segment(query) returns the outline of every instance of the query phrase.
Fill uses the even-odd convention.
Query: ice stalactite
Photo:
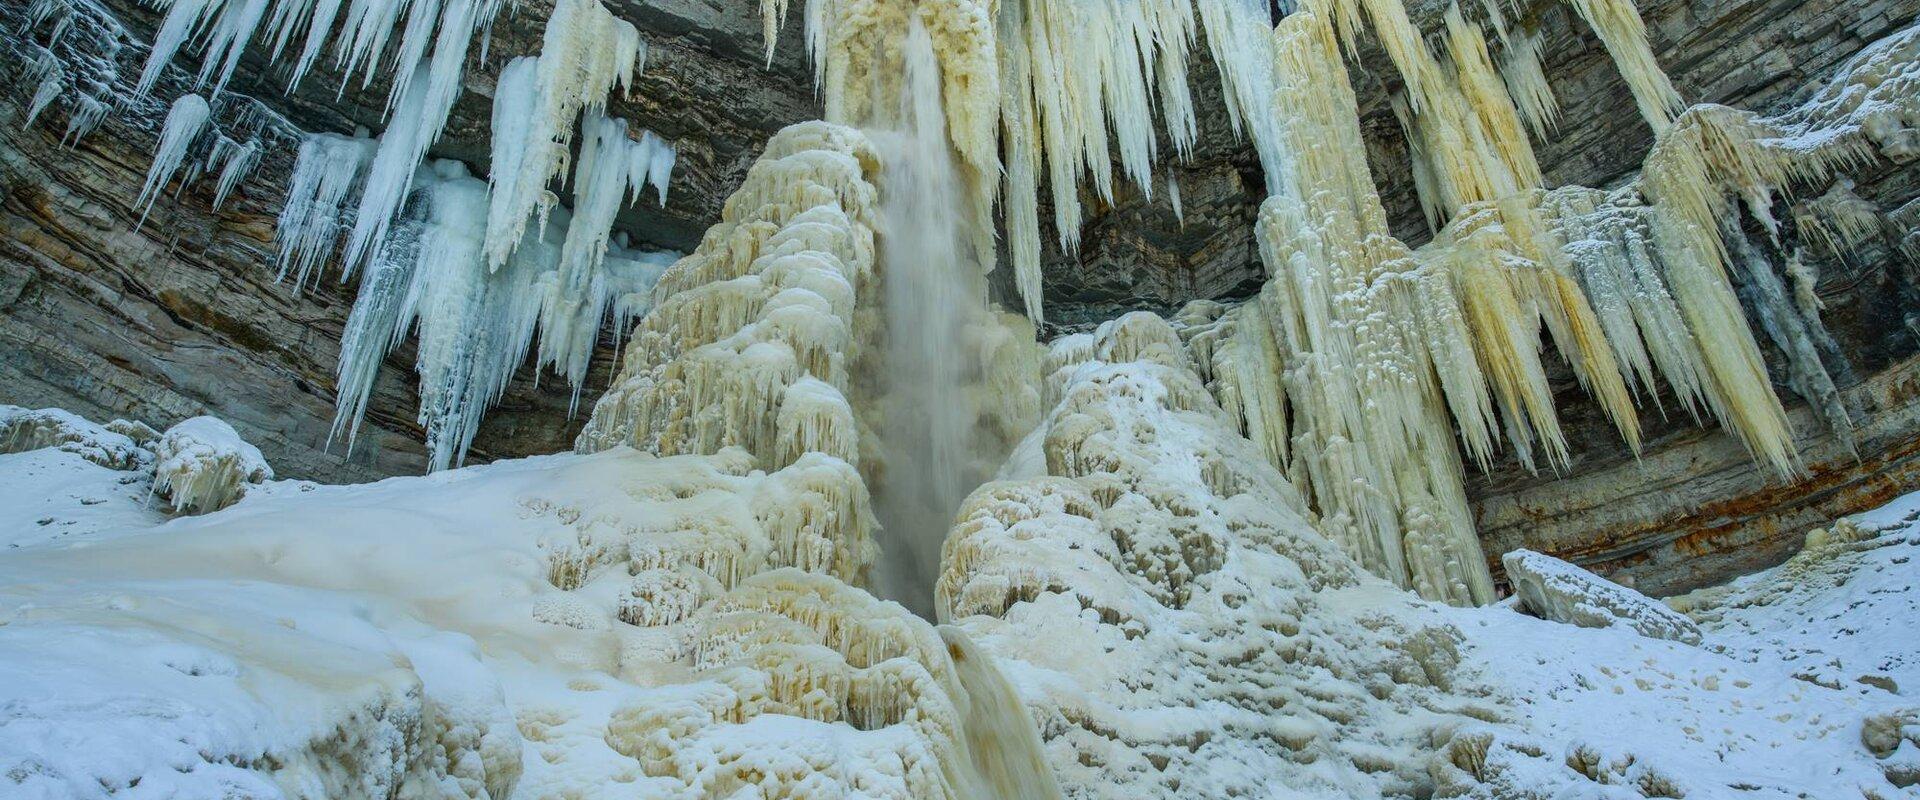
[[[155,149],[154,158],[135,204],[141,211],[139,224],[143,224],[147,215],[176,172],[186,160],[190,149],[207,126],[211,115],[211,110],[206,100],[198,95],[186,94],[174,101],[163,123]]]
[[[22,127],[28,127],[66,90],[66,78],[64,70],[57,57],[49,50],[41,49],[29,69],[29,82],[36,84],[35,92],[28,104]]]
[[[490,268],[498,269],[513,252],[534,216],[543,216],[557,200],[547,189],[551,180],[564,170],[575,127],[582,113],[597,121],[613,88],[629,89],[646,53],[633,25],[612,15],[598,0],[559,0],[546,26],[540,56],[515,59],[503,70],[496,87],[493,118],[491,196],[488,207],[486,256]]]
[[[173,4],[140,89],[151,85],[182,42],[168,39],[170,26],[235,32],[209,46],[202,81],[220,53],[239,53],[260,23],[255,12],[266,8],[275,53],[295,42],[305,24],[305,45],[291,79],[296,84],[331,35],[335,17],[346,14],[334,48],[348,80],[359,70],[365,85],[378,65],[394,67],[386,130],[377,138],[316,133],[304,137],[279,219],[276,269],[298,287],[307,285],[339,249],[342,280],[361,270],[361,293],[344,335],[335,434],[356,435],[381,360],[417,326],[420,332],[421,424],[428,429],[429,464],[436,470],[463,460],[485,408],[497,399],[538,334],[538,367],[551,367],[579,392],[608,314],[623,325],[649,308],[648,293],[673,255],[635,251],[613,229],[616,215],[648,189],[664,204],[675,150],[649,131],[629,140],[626,123],[600,115],[612,87],[629,85],[644,51],[633,26],[612,17],[596,0],[568,0],[557,8],[547,31],[547,57],[516,60],[499,80],[493,186],[476,180],[451,161],[420,167],[461,89],[460,80],[471,39],[498,9],[490,0],[402,4],[251,0],[251,9],[181,0]],[[215,202],[223,201],[259,158],[258,139],[242,144],[222,134],[205,165],[221,172]],[[578,216],[567,212],[549,185],[564,165],[575,119],[584,112],[595,132],[573,180]],[[527,206],[494,225],[490,213],[524,200]],[[535,105],[554,113],[530,117],[512,104]]]
[[[626,120],[605,118],[594,112],[585,119],[586,134],[573,180],[575,201],[559,254],[554,289],[546,294],[539,348],[539,367],[552,366],[577,392],[584,384],[589,363],[610,299],[650,290],[659,269],[643,285],[611,286],[619,281],[623,271],[605,268],[616,214],[625,206],[635,203],[650,185],[663,205],[676,152],[650,131],[642,131],[639,140],[629,138]]]
[[[1246,427],[1318,508],[1321,529],[1369,568],[1428,597],[1460,603],[1486,602],[1493,593],[1461,488],[1462,471],[1445,408],[1460,416],[1468,441],[1483,449],[1489,435],[1475,430],[1492,424],[1479,367],[1464,354],[1489,347],[1530,356],[1534,344],[1497,339],[1509,329],[1471,331],[1457,305],[1436,301],[1479,290],[1510,298],[1509,278],[1495,265],[1476,265],[1458,277],[1485,276],[1480,285],[1453,289],[1447,272],[1423,271],[1406,248],[1390,236],[1365,163],[1352,95],[1330,26],[1308,12],[1283,19],[1276,43],[1275,99],[1294,158],[1287,187],[1263,206],[1258,236],[1272,279],[1257,298],[1221,322],[1235,329],[1215,355],[1214,374],[1243,414],[1260,414]],[[1410,324],[1422,316],[1442,316],[1452,324],[1422,332]],[[1492,309],[1487,318],[1503,326],[1526,322],[1513,306],[1511,320]],[[1449,367],[1448,375],[1436,375],[1435,363]]]
[[[1786,356],[1787,384],[1822,416],[1827,427],[1850,454],[1859,458],[1851,418],[1826,364],[1845,365],[1844,357],[1815,315],[1803,311],[1767,256],[1740,228],[1737,220],[1721,220],[1720,238],[1728,247],[1736,287],[1756,316],[1760,328]]]
[[[352,137],[328,133],[312,133],[302,140],[275,229],[278,278],[283,280],[292,275],[296,287],[306,286],[331,255],[344,230],[342,217],[350,198],[364,180],[378,143],[362,132]]]
[[[94,130],[127,91],[120,78],[119,56],[130,36],[122,24],[107,10],[92,0],[35,0],[26,7],[15,37],[8,42],[14,56],[27,67],[24,83],[35,88],[26,105],[23,127],[45,117],[48,110],[64,105],[69,116],[60,143],[70,146]]]
[[[205,167],[208,172],[217,175],[216,186],[212,207],[217,210],[240,184],[250,175],[260,162],[261,148],[257,139],[240,142],[221,134],[209,152]]]
[[[1549,84],[1543,68],[1543,36],[1535,30],[1507,39],[1501,58],[1500,73],[1519,114],[1535,135],[1544,138],[1555,131],[1559,110],[1559,103]]]
[[[361,277],[360,293],[343,336],[335,433],[356,434],[380,361],[413,329],[420,335],[415,367],[420,376],[419,422],[426,430],[431,470],[462,462],[486,408],[496,401],[533,345],[537,331],[541,339],[541,366],[558,365],[573,386],[580,386],[607,312],[627,296],[648,292],[673,255],[635,252],[598,237],[599,257],[574,288],[562,280],[561,243],[577,226],[565,210],[552,211],[543,229],[530,231],[503,267],[490,271],[484,257],[488,187],[457,162],[440,160],[416,175],[409,205]],[[336,136],[329,144],[358,147]],[[331,180],[345,180],[346,168]]]
[[[380,246],[409,189],[413,174],[440,133],[458,95],[470,46],[476,32],[491,23],[500,6],[498,0],[440,0],[414,3],[371,0],[343,5],[343,0],[163,0],[167,13],[155,34],[151,50],[134,89],[141,96],[150,91],[176,54],[191,40],[201,45],[202,66],[190,85],[196,92],[211,83],[213,95],[218,97],[255,34],[272,39],[271,55],[276,58],[299,38],[301,51],[288,75],[289,88],[299,83],[329,41],[342,70],[343,91],[358,72],[361,89],[371,85],[377,72],[391,77],[385,107],[388,123],[361,192],[345,255],[348,274],[366,262]]]
[[[1791,432],[1739,299],[1747,296],[1760,326],[1787,354],[1787,383],[1813,404],[1842,443],[1852,428],[1829,370],[1846,368],[1802,289],[1790,289],[1764,251],[1736,225],[1743,208],[1777,244],[1782,226],[1774,206],[1796,186],[1820,185],[1891,136],[1883,132],[1912,76],[1885,66],[1901,45],[1876,48],[1842,71],[1878,95],[1869,100],[1850,82],[1775,119],[1709,106],[1649,117],[1660,133],[1638,181],[1611,193],[1571,186],[1544,192],[1526,131],[1547,129],[1554,109],[1527,38],[1508,36],[1508,63],[1496,68],[1482,33],[1455,7],[1443,14],[1445,57],[1435,55],[1398,2],[1328,0],[1315,6],[1336,20],[1349,45],[1369,22],[1407,85],[1394,105],[1408,134],[1424,209],[1438,230],[1431,244],[1410,251],[1388,235],[1367,168],[1331,25],[1306,12],[1282,21],[1276,37],[1276,104],[1291,145],[1285,183],[1262,211],[1260,244],[1273,281],[1257,299],[1210,323],[1211,384],[1248,433],[1315,503],[1322,528],[1371,568],[1431,597],[1462,600],[1417,554],[1445,553],[1457,563],[1478,563],[1448,431],[1451,415],[1466,453],[1483,467],[1502,443],[1527,467],[1564,467],[1568,454],[1541,358],[1547,337],[1635,452],[1640,441],[1635,396],[1658,400],[1663,377],[1689,413],[1708,412],[1778,475],[1800,470]],[[1651,88],[1669,86],[1653,64],[1631,6],[1597,2],[1583,5],[1648,109],[1675,109]],[[1874,231],[1854,204],[1802,204],[1792,224],[1815,231]],[[1410,479],[1392,465],[1428,463],[1427,475]]]
[[[1567,0],[1592,28],[1611,56],[1634,97],[1640,113],[1656,133],[1664,131],[1686,104],[1661,68],[1651,50],[1645,26],[1632,0]]]

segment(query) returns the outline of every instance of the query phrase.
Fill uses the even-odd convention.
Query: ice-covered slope
[[[1305,522],[1289,489],[1229,426],[1195,378],[1172,327],[1138,315],[1056,348],[1059,405],[996,481],[976,493],[948,546],[942,596],[959,625],[937,629],[826,574],[808,552],[870,553],[840,513],[846,466],[812,455],[771,474],[753,470],[744,450],[660,459],[627,449],[519,460],[361,486],[263,483],[228,510],[165,522],[139,481],[54,447],[0,456],[0,486],[40,504],[7,509],[0,579],[0,797],[522,797],[1033,797],[985,788],[989,780],[1031,780],[1034,751],[1020,743],[1030,719],[1064,797],[1905,797],[1916,775],[1915,642],[1904,630],[1920,606],[1909,564],[1920,543],[1920,495],[1816,535],[1806,553],[1778,569],[1675,602],[1702,626],[1701,646],[1539,620],[1504,605],[1463,610],[1423,602],[1368,575]]]
[[[974,494],[949,540],[941,596],[951,617],[1002,662],[1041,726],[1045,749],[1070,798],[1421,796],[1499,798],[1903,797],[1912,705],[1876,678],[1834,689],[1795,675],[1797,663],[1832,658],[1854,672],[1898,680],[1918,648],[1887,621],[1911,618],[1917,600],[1905,562],[1917,543],[1909,527],[1816,549],[1802,559],[1690,605],[1706,639],[1700,647],[1635,635],[1630,628],[1588,629],[1526,616],[1507,604],[1463,610],[1420,601],[1370,576],[1310,526],[1291,487],[1256,455],[1201,386],[1175,328],[1149,315],[1132,315],[1054,346],[1057,405],[994,482]]]
[[[791,568],[810,537],[839,552],[866,553],[833,509],[838,467],[812,456],[771,475],[751,470],[743,451],[661,459],[622,448],[590,456],[551,456],[344,488],[283,481],[257,488],[233,508],[160,526],[80,533],[7,551],[0,575],[0,795],[57,798],[120,795],[198,797],[585,797],[617,788],[633,797],[726,797],[748,782],[838,796],[912,797],[977,796],[966,731],[984,723],[963,704],[968,680],[931,626],[828,577]],[[55,464],[26,455],[5,456],[0,469],[86,472],[87,462]]]

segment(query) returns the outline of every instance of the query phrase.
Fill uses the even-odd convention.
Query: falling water
[[[888,330],[882,406],[884,467],[877,481],[876,510],[885,533],[877,590],[930,619],[941,544],[961,501],[978,480],[971,467],[977,416],[967,389],[968,361],[964,342],[967,319],[986,313],[985,288],[966,242],[963,188],[949,144],[941,98],[939,67],[931,38],[916,17],[904,45],[904,74],[887,130],[869,131],[885,166],[881,181],[882,257],[886,266],[884,307]]]
[[[996,800],[1059,800],[1062,796],[1055,777],[1047,762],[1039,735],[1015,689],[989,655],[983,651],[958,627],[943,625],[938,628],[965,694],[960,710],[970,758],[977,781],[976,796]]]

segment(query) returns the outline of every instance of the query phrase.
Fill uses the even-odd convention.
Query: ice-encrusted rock
[[[1504,554],[1502,561],[1516,593],[1527,610],[1545,619],[1590,628],[1627,627],[1644,636],[1697,645],[1702,640],[1699,628],[1693,621],[1656,600],[1603,578],[1583,568],[1544,554],[1522,549]]]
[[[144,434],[152,434],[152,429],[141,423],[117,419],[103,426],[59,408],[28,409],[10,405],[0,405],[0,454],[25,452],[50,447],[77,454],[89,461],[111,469],[130,470],[152,461],[154,455],[145,447],[152,440],[139,438]]]
[[[247,485],[259,483],[273,478],[272,470],[259,450],[243,440],[230,425],[214,417],[202,416],[185,420],[168,429],[153,448],[156,457],[154,491],[169,500],[175,513],[198,514],[218,510],[236,502],[244,495]]]

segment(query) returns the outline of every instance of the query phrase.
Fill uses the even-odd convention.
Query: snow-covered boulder
[[[143,446],[151,442],[137,438],[142,431],[151,435],[152,429],[138,422],[115,420],[102,427],[68,411],[56,408],[30,409],[9,405],[0,405],[0,454],[25,452],[47,448],[54,448],[77,454],[89,461],[111,469],[130,470],[152,461],[152,454]]]
[[[1603,578],[1578,566],[1538,552],[1522,549],[1505,554],[1502,560],[1515,591],[1526,610],[1545,619],[1590,628],[1627,627],[1644,636],[1698,645],[1702,639],[1699,628],[1693,621],[1652,598]]]
[[[168,429],[153,448],[156,457],[154,491],[169,499],[176,513],[198,514],[218,510],[234,503],[244,495],[246,486],[273,478],[272,470],[259,450],[243,440],[230,425],[214,417],[200,416],[183,421]]]

